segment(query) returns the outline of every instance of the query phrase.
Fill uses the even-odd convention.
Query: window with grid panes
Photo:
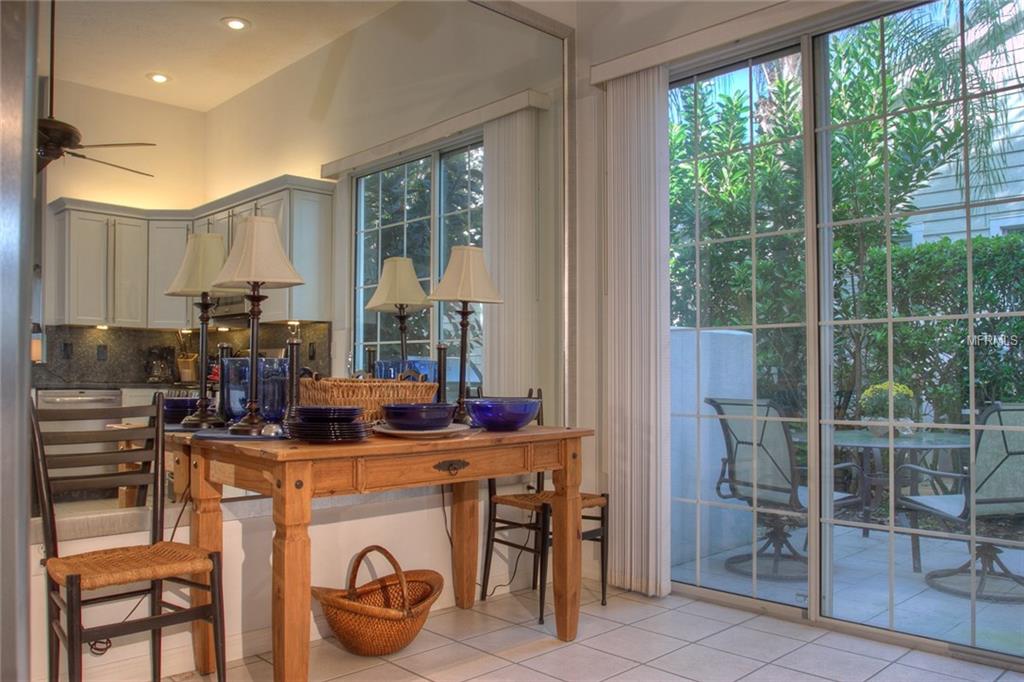
[[[380,361],[399,358],[399,330],[394,314],[365,312],[365,306],[375,292],[384,260],[395,255],[411,258],[424,291],[430,292],[443,275],[451,247],[457,245],[482,246],[483,198],[483,144],[476,143],[433,154],[364,175],[356,179],[356,254],[354,367],[360,369],[365,367],[367,347],[375,347]],[[457,303],[442,303],[410,316],[408,322],[408,353],[410,358],[434,358],[434,346],[441,341],[448,345],[450,395],[454,398],[459,356],[459,320]],[[482,378],[482,309],[475,305],[469,333],[469,386],[479,386]]]

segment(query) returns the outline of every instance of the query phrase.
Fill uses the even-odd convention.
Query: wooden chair
[[[488,511],[483,575],[481,593],[481,602],[487,599],[491,564],[495,543],[533,554],[532,589],[536,590],[539,583],[539,623],[543,625],[547,577],[548,555],[551,544],[551,501],[555,491],[545,490],[545,472],[537,472],[535,492],[498,495],[496,479],[488,479]],[[607,536],[608,522],[608,494],[581,492],[583,510],[599,508],[599,516],[584,514],[581,518],[585,521],[596,521],[599,525],[582,533],[581,539],[599,543],[601,554],[601,605],[607,604],[607,576],[608,554]],[[532,536],[532,544],[522,544],[495,536],[498,532],[525,528]],[[498,506],[505,506],[530,512],[530,520],[526,522],[498,517]],[[538,425],[543,425],[543,401],[536,421]],[[542,389],[536,389],[536,398],[543,400]],[[527,397],[534,397],[534,390],[530,389]]]
[[[161,678],[161,628],[201,619],[212,623],[218,681],[225,680],[224,622],[220,554],[181,543],[164,541],[164,431],[162,394],[158,394],[150,406],[91,409],[31,409],[33,472],[40,506],[47,577],[46,601],[50,681],[58,680],[61,641],[68,651],[68,678],[73,682],[82,680],[82,645],[87,643],[144,631],[151,631],[152,678],[158,682]],[[113,548],[62,556],[59,551],[52,494],[68,490],[117,488],[123,486],[138,486],[140,500],[145,500],[148,489],[152,506],[150,544]],[[91,605],[149,596],[149,615],[111,624],[83,626],[83,608]],[[148,425],[130,428],[83,431],[42,431],[42,423],[133,418],[148,418]],[[163,581],[209,591],[210,603],[187,607],[163,601]],[[139,469],[110,473],[66,475],[67,468],[107,466],[137,464]],[[46,454],[47,446],[88,444],[96,451],[86,454]],[[83,599],[83,592],[119,586],[131,587],[135,583],[149,583],[148,587],[112,592],[106,590],[99,596]],[[118,450],[119,441],[143,442],[143,446]]]

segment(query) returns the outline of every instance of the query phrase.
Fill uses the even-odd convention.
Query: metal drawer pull
[[[465,460],[457,459],[453,460],[446,460],[436,463],[433,468],[439,471],[447,471],[450,475],[455,476],[461,470],[469,466],[469,462]]]

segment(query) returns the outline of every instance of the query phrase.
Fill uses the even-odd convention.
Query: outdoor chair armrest
[[[832,466],[834,472],[836,471],[849,469],[856,470],[856,472],[860,473],[864,472],[863,471],[862,467],[858,464],[854,462],[842,462]]]
[[[898,475],[902,470],[907,470],[911,471],[934,478],[947,478],[961,480],[969,479],[969,474],[963,474],[951,472],[941,471],[913,464],[904,464],[897,467],[895,473]]]
[[[722,492],[722,486],[728,483],[728,459],[722,457],[720,473],[716,485],[716,492],[721,499],[733,499],[734,495],[730,492]]]

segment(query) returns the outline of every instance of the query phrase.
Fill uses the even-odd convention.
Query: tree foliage
[[[830,34],[827,38],[827,106],[819,113],[817,141],[829,202],[818,207],[820,223],[841,225],[820,228],[819,241],[828,251],[832,273],[832,317],[837,320],[884,320],[889,312],[887,243],[891,245],[894,317],[967,313],[967,242],[960,240],[910,246],[906,213],[917,210],[922,192],[944,177],[957,177],[956,188],[963,193],[965,131],[969,131],[971,184],[975,200],[1001,185],[1004,157],[998,127],[1006,125],[1005,103],[999,97],[985,96],[949,103],[964,94],[1006,86],[1014,64],[1006,37],[1024,33],[1024,16],[1007,11],[1008,0],[969,0],[963,9],[970,34],[963,72],[960,59],[959,1],[941,0]],[[793,54],[683,84],[670,92],[671,325],[695,327],[699,313],[702,328],[805,321],[804,172],[802,134],[804,128],[799,56]],[[958,421],[966,399],[967,324],[957,320],[894,323],[894,380],[912,388],[923,412],[940,421]],[[835,326],[833,363],[836,418],[859,418],[858,398],[869,385],[887,383],[888,327],[885,323]],[[976,311],[1021,310],[1023,296],[1018,280],[1024,256],[1018,237],[974,239]],[[805,347],[795,334],[757,332],[758,395],[782,400],[794,413],[802,412],[806,392]],[[1018,370],[997,369],[981,346],[975,346],[979,397],[1015,398],[1024,387]]]

